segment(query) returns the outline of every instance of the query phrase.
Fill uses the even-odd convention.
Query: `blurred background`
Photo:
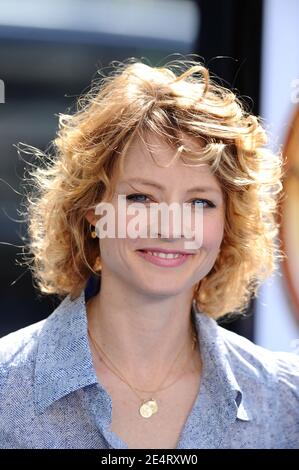
[[[14,146],[20,142],[45,150],[55,135],[58,123],[58,114],[71,111],[78,96],[88,89],[92,79],[97,77],[97,70],[108,66],[111,61],[121,61],[130,57],[142,58],[152,65],[157,65],[176,58],[176,54],[198,54],[214,77],[219,76],[221,85],[230,87],[245,100],[253,113],[261,115],[271,137],[271,145],[275,151],[281,145],[288,160],[289,172],[284,184],[287,197],[281,208],[281,232],[277,244],[285,249],[289,259],[280,264],[278,272],[265,282],[256,298],[251,301],[246,319],[239,319],[222,325],[272,350],[294,350],[299,344],[299,180],[299,59],[299,4],[297,0],[142,0],[0,0],[0,254],[1,258],[0,283],[1,308],[0,336],[47,317],[59,303],[56,298],[43,296],[33,289],[30,271],[17,265],[15,260],[20,259],[22,235],[26,235],[26,227],[18,221],[24,186],[22,180],[25,165]]]

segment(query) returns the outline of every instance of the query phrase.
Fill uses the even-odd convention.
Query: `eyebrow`
[[[140,178],[131,178],[125,181],[121,181],[120,183],[131,183],[129,182],[136,183],[140,183],[144,185],[155,187],[158,189],[163,191],[165,188],[161,185],[154,181],[144,180],[146,179]],[[196,186],[198,187],[194,187],[187,190],[186,193],[196,192],[196,191],[204,193],[210,193],[212,192],[216,194],[221,194],[220,190],[217,190],[219,189],[208,186]]]

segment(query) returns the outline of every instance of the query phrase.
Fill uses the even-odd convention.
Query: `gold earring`
[[[93,239],[97,238],[97,234],[96,231],[91,229],[91,223],[90,226],[90,232],[91,236]]]

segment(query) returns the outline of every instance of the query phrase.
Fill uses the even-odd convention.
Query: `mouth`
[[[176,251],[170,252],[172,251],[164,250],[154,251],[146,249],[142,249],[137,251],[138,255],[142,257],[147,261],[153,264],[164,267],[176,267],[181,265],[185,263],[194,253],[189,253]]]

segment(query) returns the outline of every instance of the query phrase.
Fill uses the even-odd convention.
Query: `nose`
[[[172,220],[171,220],[167,222],[169,223],[160,223],[160,230],[158,233],[159,238],[161,238],[161,240],[174,241],[179,240],[183,237],[182,231],[182,227],[180,224],[176,223]]]
[[[170,233],[169,236],[169,238],[167,235],[163,236],[159,233],[158,236],[161,240],[162,241],[173,242],[177,240],[180,240],[181,238],[181,236],[176,237],[172,237]]]

